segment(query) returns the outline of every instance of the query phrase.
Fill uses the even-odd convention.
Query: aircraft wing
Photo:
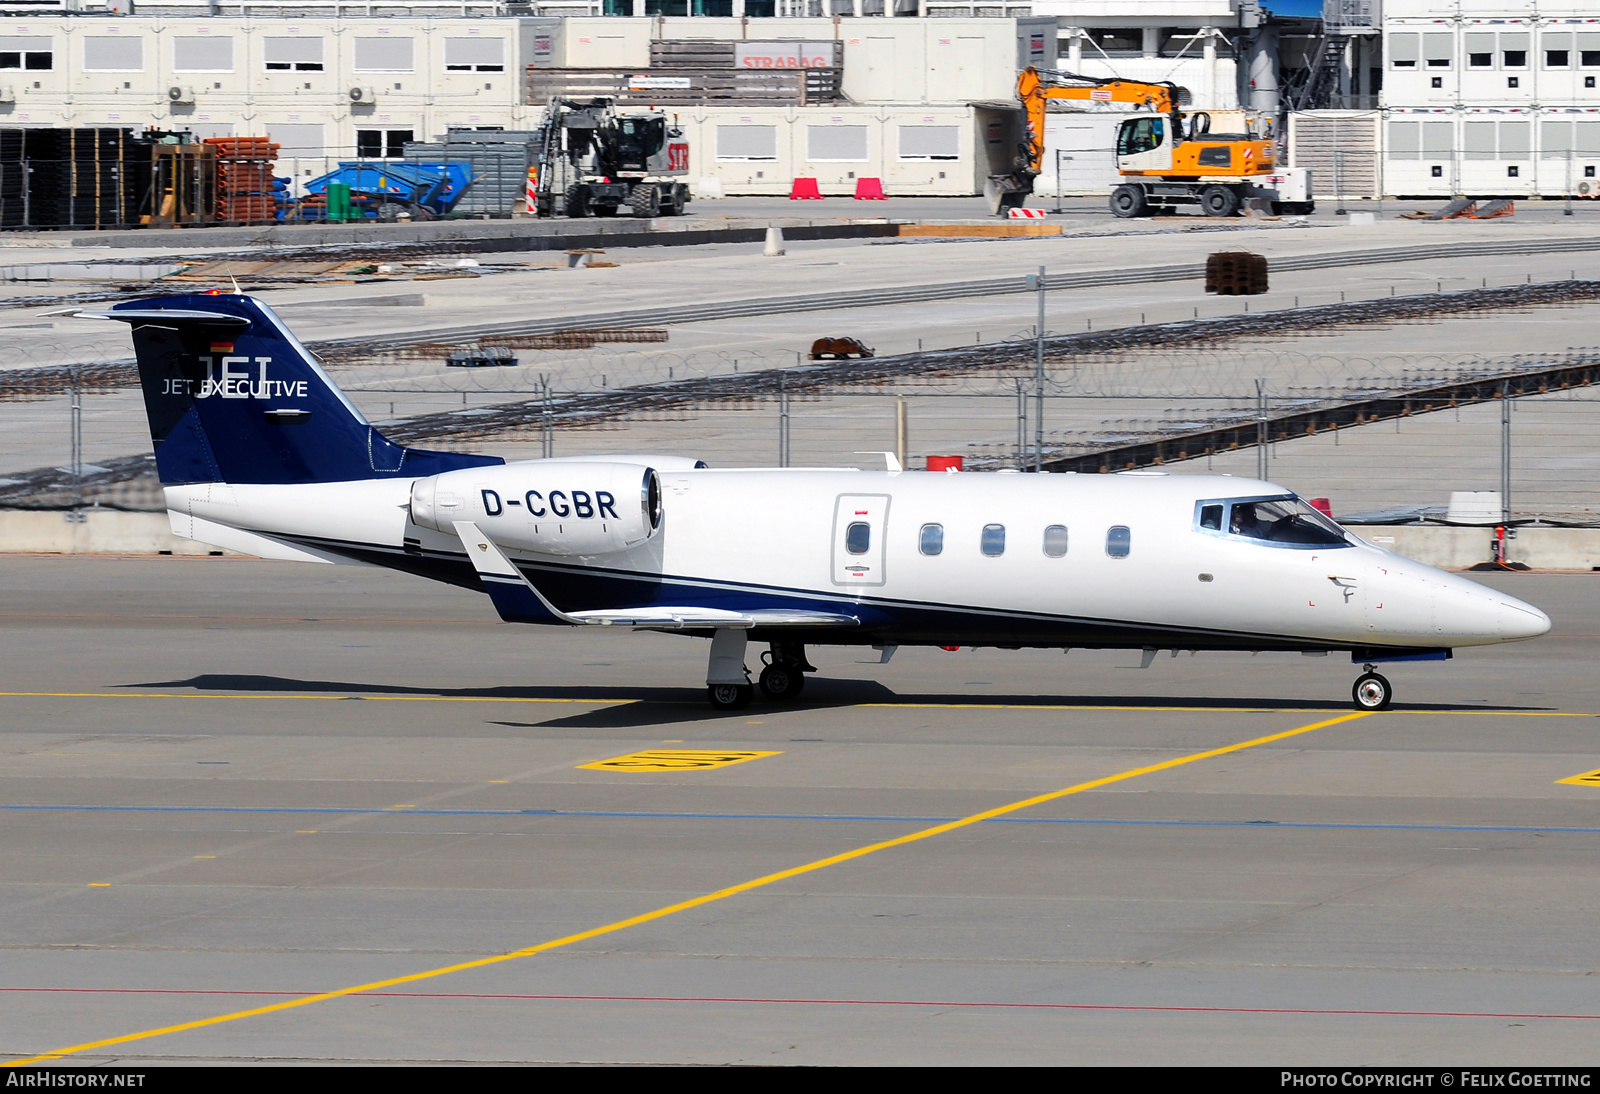
[[[771,626],[859,626],[857,616],[799,609],[757,609],[741,611],[689,606],[654,606],[646,608],[594,610],[566,613],[552,605],[502,551],[474,522],[453,522],[469,557],[502,619],[511,622],[565,623],[572,625],[616,626],[632,629],[674,630],[711,628],[739,630]]]

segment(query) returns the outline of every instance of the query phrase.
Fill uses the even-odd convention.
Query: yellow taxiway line
[[[1367,716],[1365,712],[1355,712],[1295,728],[1117,773],[1017,801],[753,879],[611,923],[502,954],[274,1003],[269,1005],[73,1045],[7,1063],[12,1066],[46,1063],[74,1054],[226,1023],[507,962],[590,940],[889,849],[921,841],[1054,800],[1143,776],[1273,743]]]

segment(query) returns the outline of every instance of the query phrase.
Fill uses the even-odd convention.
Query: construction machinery
[[[635,216],[682,215],[690,199],[689,187],[683,180],[689,173],[689,145],[680,128],[660,112],[618,113],[613,98],[578,99],[552,98],[542,122],[542,148],[534,182],[536,216],[545,217],[564,215],[569,217],[612,216],[626,206]]]
[[[402,214],[424,220],[446,215],[474,180],[471,164],[464,161],[426,163],[353,161],[339,163],[336,169],[304,183],[305,196],[294,215],[301,219],[361,219],[396,220]],[[335,213],[334,203],[347,194],[349,209]]]
[[[1196,206],[1208,217],[1234,216],[1251,199],[1265,199],[1276,213],[1311,213],[1309,171],[1276,168],[1271,118],[1240,111],[1184,113],[1191,100],[1188,90],[1173,84],[1097,78],[1029,67],[1020,74],[1016,91],[1027,119],[1027,139],[1018,150],[1010,173],[990,177],[985,189],[993,212],[1003,216],[1022,205],[1041,169],[1045,154],[1045,122],[1050,101],[1126,104],[1136,108],[1118,127],[1115,155],[1120,180],[1109,200],[1113,216],[1129,218],[1174,211],[1176,206]],[[1236,128],[1229,131],[1214,130],[1218,124]]]

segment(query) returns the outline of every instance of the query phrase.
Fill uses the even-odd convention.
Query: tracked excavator
[[[1280,169],[1276,163],[1271,120],[1240,111],[1184,113],[1191,100],[1188,90],[1175,84],[1097,78],[1029,67],[1019,75],[1017,93],[1027,118],[1027,140],[1018,149],[1011,173],[991,176],[984,189],[993,212],[1003,216],[1023,204],[1044,164],[1046,112],[1051,101],[1128,104],[1135,110],[1119,125],[1115,153],[1120,182],[1112,192],[1109,205],[1114,216],[1128,218],[1175,212],[1177,206],[1196,206],[1205,216],[1234,216],[1249,199],[1266,198],[1276,213],[1301,214],[1313,212],[1308,169]],[[1235,132],[1212,131],[1214,122],[1239,127]]]

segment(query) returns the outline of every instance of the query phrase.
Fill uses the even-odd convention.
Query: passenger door
[[[891,499],[888,495],[840,495],[837,500],[832,533],[832,581],[837,586],[881,586],[885,583],[886,531],[887,516]]]

